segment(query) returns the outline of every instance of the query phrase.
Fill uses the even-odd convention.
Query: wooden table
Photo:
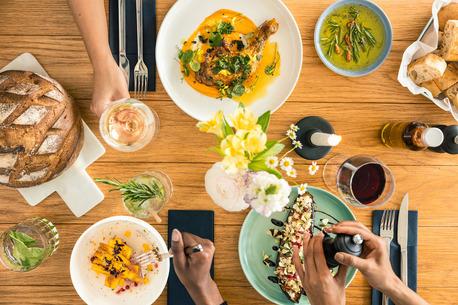
[[[390,18],[394,33],[393,47],[387,60],[375,73],[359,78],[349,78],[338,75],[326,68],[318,58],[313,45],[313,30],[319,15],[334,0],[284,0],[286,5],[294,15],[302,35],[304,52],[302,72],[296,88],[288,100],[273,116],[268,135],[270,139],[280,139],[291,124],[306,116],[313,115],[321,116],[330,121],[337,133],[343,136],[343,141],[331,154],[319,161],[320,169],[317,175],[310,176],[306,167],[299,167],[298,181],[326,189],[322,177],[322,169],[328,158],[338,153],[374,155],[384,161],[392,170],[396,179],[396,192],[387,207],[398,208],[405,193],[409,192],[410,198],[409,209],[419,211],[418,260],[418,293],[432,304],[458,304],[458,277],[456,260],[458,227],[458,157],[453,155],[390,149],[382,145],[379,135],[381,126],[390,120],[407,121],[419,120],[431,124],[456,124],[450,113],[446,113],[422,96],[414,96],[397,82],[397,74],[403,52],[408,45],[415,40],[430,17],[432,0],[374,0]],[[253,289],[243,274],[238,258],[237,245],[240,228],[248,211],[236,213],[228,213],[214,204],[206,193],[204,187],[204,173],[219,159],[216,153],[205,154],[206,148],[214,145],[214,138],[197,130],[195,120],[180,110],[168,96],[158,79],[156,92],[147,94],[147,104],[155,109],[161,120],[161,131],[158,138],[144,149],[132,154],[119,152],[108,147],[105,155],[87,170],[92,177],[114,176],[124,181],[147,169],[163,169],[171,178],[174,188],[173,198],[159,215],[165,220],[161,225],[153,224],[166,240],[167,234],[167,209],[207,209],[215,211],[215,279],[224,297],[231,304],[265,304],[269,303]],[[5,65],[23,52],[32,52],[52,77],[59,81],[75,98],[84,119],[103,143],[98,130],[98,118],[89,111],[92,86],[92,69],[81,38],[65,0],[2,0],[0,12],[0,67]],[[55,193],[35,207],[30,207],[16,190],[0,187],[0,232],[29,217],[45,217],[55,223],[61,236],[60,248],[51,258],[33,272],[17,273],[0,268],[0,304],[83,304],[72,285],[69,270],[70,253],[77,239],[90,225],[104,218],[115,215],[129,215],[122,205],[119,193],[108,193],[108,187],[101,185],[106,197],[104,201],[84,216],[77,219]],[[347,304],[370,304],[370,287],[359,272],[347,291]],[[158,28],[174,0],[161,0],[157,2]],[[358,220],[370,227],[372,219],[371,211],[351,208]],[[166,289],[156,304],[166,304]],[[304,160],[293,154],[296,163],[308,165]]]

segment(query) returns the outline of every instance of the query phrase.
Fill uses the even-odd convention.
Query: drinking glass
[[[153,186],[156,185],[160,191],[159,196],[149,199],[142,203],[140,202],[132,202],[128,200],[123,199],[123,203],[126,209],[134,216],[140,218],[149,218],[154,216],[154,212],[157,215],[164,207],[171,197],[172,196],[173,188],[171,181],[167,175],[163,171],[157,170],[150,170],[142,173],[130,179],[140,184],[143,184],[153,189]]]
[[[18,224],[7,229],[0,237],[0,261],[10,270],[22,272],[32,270],[52,255],[57,250],[59,243],[59,235],[54,225],[48,219],[38,218],[30,218]]]
[[[117,101],[112,103],[106,108],[102,114],[99,124],[100,131],[103,138],[111,147],[121,151],[131,152],[141,149],[156,138],[160,129],[160,123],[159,118],[155,111],[150,108],[143,103],[137,100],[130,98]]]
[[[379,160],[371,156],[365,155],[358,155],[354,156],[344,155],[337,155],[330,159],[326,164],[323,171],[323,176],[325,183],[330,190],[337,193],[349,204],[355,207],[362,208],[374,208],[382,205],[389,201],[394,192],[395,182],[393,175],[387,166]]]

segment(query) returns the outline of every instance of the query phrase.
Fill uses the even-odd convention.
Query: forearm
[[[405,285],[397,276],[388,290],[384,292],[396,305],[429,305],[429,303],[427,302],[417,294]]]
[[[105,66],[108,62],[113,60],[108,42],[107,23],[104,5],[104,0],[68,0],[71,9],[75,20],[82,36],[90,59],[95,70],[100,66]]]

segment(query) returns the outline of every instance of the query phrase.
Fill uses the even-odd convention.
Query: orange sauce
[[[219,22],[224,21],[233,24],[235,30],[230,34],[223,34],[227,41],[240,40],[240,36],[246,35],[257,29],[257,26],[248,18],[242,14],[228,9],[221,9],[206,18],[195,31],[183,44],[182,51],[193,50],[198,48],[201,50],[197,57],[199,64],[205,60],[204,52],[210,47],[208,41],[205,42],[199,41],[199,35],[208,37],[212,32],[216,31]],[[268,86],[279,76],[280,66],[280,57],[278,52],[277,55],[278,59],[274,57],[277,50],[276,42],[267,42],[263,51],[259,66],[256,72],[243,83],[246,90],[242,96],[233,99],[239,103],[243,103],[247,106],[268,94]],[[189,76],[182,75],[187,83],[198,92],[204,95],[215,98],[219,98],[221,94],[216,87],[210,86],[200,83],[196,79],[196,73],[189,68]],[[265,68],[273,63],[275,59],[277,60],[277,65],[274,75],[270,76],[265,73]],[[249,89],[253,85],[253,90]]]

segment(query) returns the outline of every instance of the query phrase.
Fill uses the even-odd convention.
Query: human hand
[[[172,234],[170,251],[174,255],[173,260],[175,271],[178,277],[185,287],[197,305],[203,304],[207,305],[218,305],[224,302],[215,283],[210,275],[210,270],[215,248],[213,244],[210,240],[204,239],[189,233],[181,233],[175,228]],[[200,243],[203,248],[202,252],[191,253],[190,255],[186,255],[184,249],[187,247],[192,247]]]
[[[306,233],[303,243],[304,267],[302,265],[300,260],[297,246],[294,246],[293,253],[293,261],[304,289],[311,304],[334,305],[345,304],[345,284],[348,267],[344,265],[340,266],[337,274],[333,277],[328,267],[327,267],[322,244],[323,240],[323,233],[321,232],[312,238]]]
[[[114,101],[130,97],[127,84],[125,72],[118,66],[112,58],[109,58],[105,64],[97,63],[94,67],[93,93],[92,98],[92,102],[90,108],[91,111],[100,117],[107,106]]]
[[[340,233],[352,235],[359,234],[363,237],[364,243],[364,247],[362,255],[359,257],[340,252],[335,255],[335,259],[340,263],[344,265],[354,267],[361,271],[361,272],[371,286],[380,291],[385,293],[395,285],[399,280],[392,269],[386,249],[386,244],[383,238],[375,235],[365,226],[359,222],[355,221],[344,221],[326,228],[325,229],[327,232],[336,234]]]

